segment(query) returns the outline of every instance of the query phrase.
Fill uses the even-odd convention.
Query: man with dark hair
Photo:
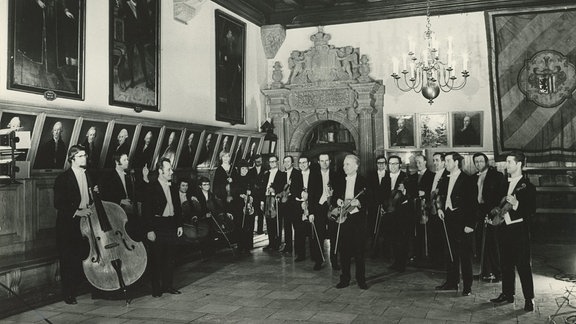
[[[250,251],[253,247],[253,234],[255,217],[254,202],[252,195],[255,179],[249,176],[249,167],[247,162],[242,160],[237,163],[240,172],[233,174],[232,193],[234,197],[233,202],[233,207],[235,230],[238,240],[238,248],[240,253],[250,253]]]
[[[254,180],[254,184],[253,193],[255,214],[257,218],[257,234],[263,234],[264,232],[263,228],[264,222],[264,214],[262,209],[261,204],[264,204],[266,184],[263,176],[265,172],[265,168],[263,166],[263,159],[259,154],[254,157],[254,165],[249,171],[249,176]],[[249,165],[252,162],[248,161]]]
[[[371,198],[369,199],[368,214],[368,230],[370,230],[370,235],[373,235],[372,248],[372,257],[376,259],[379,255],[383,250],[386,255],[386,250],[387,244],[385,244],[389,239],[391,232],[388,224],[384,224],[384,213],[386,210],[391,190],[390,185],[390,175],[387,169],[387,160],[385,156],[381,155],[376,158],[377,170],[370,173],[367,177],[368,187],[370,188]]]
[[[158,178],[150,183],[147,189],[146,198],[144,202],[143,211],[144,217],[146,224],[150,255],[150,264],[152,284],[152,297],[161,297],[163,292],[174,294],[181,294],[173,286],[174,249],[173,245],[183,233],[182,222],[181,205],[179,200],[178,189],[170,187],[173,172],[170,159],[162,158],[157,162]]]
[[[477,242],[481,242],[479,254],[480,255],[482,267],[480,275],[482,280],[490,282],[498,282],[501,278],[501,273],[498,246],[498,241],[496,235],[495,227],[487,222],[491,210],[500,205],[500,200],[505,194],[502,189],[505,180],[502,174],[488,164],[488,158],[484,153],[478,152],[473,155],[473,161],[478,173],[473,175],[472,182],[475,186],[474,196],[478,202],[477,214],[479,223],[482,224],[476,234]]]
[[[430,248],[430,256],[433,268],[442,270],[445,268],[444,257],[444,253],[445,237],[443,227],[440,219],[437,215],[436,208],[432,207],[431,210],[431,217],[429,217],[429,224],[428,228],[429,232]],[[435,152],[432,159],[434,170],[434,177],[430,193],[431,204],[434,204],[439,191],[439,183],[447,183],[449,173],[445,168],[445,163],[444,154],[440,152]]]
[[[54,206],[57,210],[56,233],[60,262],[60,274],[63,288],[62,289],[65,304],[77,304],[76,295],[78,288],[83,281],[84,275],[82,264],[83,257],[87,255],[88,249],[80,231],[80,219],[91,215],[90,207],[92,200],[89,191],[90,184],[86,174],[87,155],[82,145],[74,145],[68,151],[68,160],[71,164],[71,168],[62,173],[56,178],[54,186]]]
[[[330,167],[331,159],[329,154],[324,153],[319,155],[319,161],[322,190],[322,194],[319,198],[317,205],[317,210],[313,221],[317,229],[321,248],[323,247],[325,239],[329,239],[329,250],[328,252],[332,269],[337,270],[341,269],[338,261],[338,257],[336,251],[336,239],[338,224],[334,221],[329,219],[328,216],[333,206],[332,202],[333,188],[336,177],[335,172]]]
[[[408,259],[408,251],[410,240],[410,232],[411,224],[413,224],[412,215],[410,211],[408,191],[407,176],[405,172],[400,170],[402,162],[401,158],[396,155],[389,156],[390,184],[391,197],[387,210],[389,215],[387,216],[391,221],[390,225],[391,229],[392,239],[393,264],[388,268],[400,272],[404,272]]]
[[[309,242],[310,253],[315,265],[313,270],[320,270],[322,263],[322,259],[316,238],[318,232],[312,226],[317,208],[317,204],[322,192],[322,182],[319,174],[311,171],[309,158],[305,156],[301,156],[298,161],[300,171],[301,175],[302,189],[301,193],[296,197],[296,201],[300,205],[302,218],[300,219],[295,219],[295,252],[297,256],[296,262],[305,260],[306,251],[306,237],[310,237]]]
[[[446,281],[442,284],[436,287],[436,290],[458,290],[458,285],[460,281],[460,267],[462,272],[463,286],[462,296],[467,296],[471,295],[471,288],[473,279],[472,268],[473,244],[473,233],[476,222],[473,212],[474,201],[473,190],[473,186],[468,175],[461,170],[463,161],[463,157],[459,154],[455,152],[450,152],[445,155],[446,168],[450,173],[448,183],[440,186],[439,194],[441,198],[441,203],[438,209],[438,215],[445,224],[447,239],[447,274]]]
[[[423,266],[427,264],[429,255],[428,225],[430,218],[429,214],[431,202],[431,192],[435,174],[427,169],[427,160],[425,155],[416,155],[415,160],[417,168],[417,172],[409,176],[409,194],[414,212],[415,228],[414,253],[414,261],[416,265]]]
[[[506,162],[506,169],[509,176],[508,181],[503,186],[506,191],[506,200],[511,206],[510,210],[503,215],[503,221],[497,232],[500,245],[502,272],[502,293],[496,298],[490,300],[495,303],[514,302],[515,286],[515,268],[518,272],[525,301],[524,311],[534,311],[534,288],[531,264],[530,235],[529,219],[535,212],[535,200],[536,192],[535,188],[523,174],[521,169],[525,166],[526,160],[525,155],[521,152],[512,152],[507,155]]]
[[[298,231],[298,222],[301,222],[302,210],[295,197],[299,197],[303,189],[301,172],[293,167],[294,160],[292,156],[287,156],[283,159],[284,173],[284,178],[282,181],[283,185],[284,183],[282,195],[285,197],[280,200],[279,208],[280,215],[284,222],[284,247],[281,252],[291,255],[293,251],[293,230]]]
[[[360,192],[367,189],[365,179],[357,173],[360,163],[359,157],[353,155],[347,155],[344,160],[343,165],[343,170],[345,174],[335,179],[334,192],[333,199],[337,205],[348,210],[348,214],[346,220],[340,223],[339,240],[337,248],[341,258],[342,270],[339,283],[335,287],[339,289],[349,286],[351,275],[350,267],[352,257],[355,261],[355,273],[357,284],[360,289],[368,289],[365,276],[365,264],[364,253],[367,221],[366,216],[367,194]]]
[[[272,250],[276,250],[280,247],[281,233],[281,222],[278,211],[278,204],[276,198],[277,193],[279,193],[283,190],[286,177],[282,174],[284,173],[278,169],[278,157],[274,155],[269,157],[268,161],[270,169],[264,173],[262,183],[265,189],[265,213],[268,235],[269,245],[263,248],[264,251]]]

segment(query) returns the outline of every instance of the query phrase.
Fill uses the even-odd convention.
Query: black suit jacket
[[[371,207],[375,208],[379,205],[383,205],[387,204],[390,196],[391,190],[391,184],[390,174],[387,170],[385,174],[380,183],[377,171],[372,171],[367,178],[368,186],[370,188],[371,196],[370,202],[373,206]]]
[[[482,192],[482,196],[484,201],[481,212],[482,215],[479,215],[482,219],[495,207],[499,205],[501,200],[506,194],[506,189],[503,189],[503,184],[506,182],[503,174],[499,172],[493,167],[489,167],[485,178],[483,184]],[[477,202],[478,192],[478,182],[479,174],[477,173],[472,176],[472,182],[474,190],[473,195],[475,198],[475,202]]]
[[[152,224],[153,217],[161,216],[167,204],[167,200],[161,185],[156,179],[147,186],[146,198],[143,203],[142,213],[143,213],[145,224],[144,226],[147,232],[153,231]],[[178,190],[173,184],[170,188],[172,202],[174,209],[174,222],[177,227],[181,227],[183,223],[181,209],[181,203],[180,203]]]
[[[425,195],[424,196],[426,200],[430,199],[430,195],[434,179],[435,174],[427,169],[426,169],[419,182],[418,179],[418,172],[414,173],[409,176],[409,194],[411,198],[415,198],[419,197],[419,191],[424,191]]]
[[[359,174],[357,174],[354,189],[354,196],[358,195],[363,188],[366,191],[357,198],[360,202],[361,205],[359,209],[360,210],[360,214],[365,213],[366,208],[369,195],[371,194],[368,192],[367,184],[366,180]],[[346,182],[346,176],[347,175],[343,174],[336,178],[334,182],[334,188],[333,197],[332,197],[334,205],[336,205],[339,198],[340,199],[345,200]],[[365,221],[364,217],[361,218]]]
[[[53,138],[52,138],[41,145],[38,150],[36,161],[34,167],[37,169],[60,169],[64,168],[64,164],[66,159],[67,146],[60,137],[59,137],[57,150],[55,142]]]
[[[54,206],[57,210],[57,217],[71,220],[75,214],[81,201],[81,195],[76,178],[72,169],[70,168],[58,176],[55,181],[54,188]]]
[[[308,183],[306,188],[305,188],[308,195],[308,210],[310,214],[314,214],[318,208],[318,204],[319,200],[322,195],[323,191],[322,182],[322,178],[321,174],[317,171],[309,170]],[[304,189],[304,177],[302,173],[300,173],[301,176],[303,189]],[[301,200],[301,191],[297,197]]]
[[[474,228],[477,220],[473,212],[475,204],[473,183],[471,181],[471,177],[462,171],[461,171],[455,183],[450,196],[453,209],[459,209],[464,218],[459,220],[458,221],[460,225]],[[440,188],[439,194],[442,198],[443,209],[446,209],[447,196],[450,178],[447,178],[447,181],[444,181],[445,185]],[[453,176],[451,173],[449,177]]]
[[[124,186],[118,173],[115,169],[110,173],[106,176],[101,178],[100,189],[100,195],[102,199],[108,201],[113,202],[119,205],[122,199],[128,198],[132,200],[134,199],[133,194],[134,190],[132,181],[128,172],[127,174],[128,176],[126,180],[126,191],[124,190]]]
[[[517,210],[510,209],[509,214],[512,221],[518,219],[523,218],[525,223],[536,211],[536,190],[533,184],[524,176],[523,178],[519,180],[514,189],[514,194],[519,203]],[[502,187],[503,188],[504,196],[507,195],[508,189],[508,184],[507,180]]]
[[[276,194],[280,193],[284,188],[284,186],[286,183],[286,177],[285,173],[279,170],[278,170],[274,178],[271,183],[271,186],[274,190]],[[263,179],[263,183],[265,188],[266,186],[267,186],[270,179],[271,173],[270,175],[270,170],[267,170],[264,174]]]

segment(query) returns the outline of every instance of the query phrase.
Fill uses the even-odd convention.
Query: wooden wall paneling
[[[4,256],[22,253],[25,248],[24,242],[25,234],[25,221],[23,215],[25,215],[24,207],[25,203],[25,186],[17,184],[11,184],[0,187],[0,209],[2,212],[0,216],[0,256]]]

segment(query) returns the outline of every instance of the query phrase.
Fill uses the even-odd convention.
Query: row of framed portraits
[[[43,94],[48,101],[60,97],[84,101],[84,84],[86,36],[86,0],[35,1],[31,0],[9,0],[9,36],[8,89]],[[143,110],[159,111],[160,85],[160,25],[161,0],[109,0],[108,4],[109,38],[109,99],[110,105]],[[246,29],[245,23],[219,10],[215,10],[215,25],[216,119],[234,124],[245,124],[245,113],[244,109]]]
[[[31,144],[30,149],[17,150],[17,161],[30,161],[32,169],[41,170],[55,170],[67,168],[68,164],[66,157],[69,147],[78,143],[85,147],[88,155],[88,168],[113,168],[115,164],[113,158],[115,153],[128,153],[132,168],[140,168],[147,166],[153,170],[156,161],[163,157],[170,158],[174,168],[185,168],[211,169],[216,167],[221,152],[231,152],[233,162],[244,159],[251,162],[262,149],[264,133],[244,133],[226,129],[209,129],[196,125],[192,127],[173,127],[134,122],[100,120],[96,118],[74,118],[64,115],[40,113],[35,114],[8,111],[0,112],[0,128],[9,128],[22,132],[30,132]]]
[[[389,133],[388,134],[388,142],[390,148],[417,148],[483,147],[483,111],[467,111],[465,112],[436,113],[400,114],[391,114],[387,115]]]

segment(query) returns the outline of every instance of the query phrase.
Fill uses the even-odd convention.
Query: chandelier
[[[393,57],[393,71],[392,75],[398,88],[404,92],[408,92],[412,90],[417,93],[421,93],[428,101],[431,106],[433,99],[437,98],[440,92],[449,92],[453,90],[461,90],[466,84],[466,80],[469,75],[468,68],[468,56],[466,53],[462,55],[462,65],[461,78],[457,77],[456,68],[456,63],[453,59],[453,54],[452,39],[448,38],[447,61],[443,62],[440,58],[439,53],[439,48],[435,33],[431,30],[430,13],[430,0],[427,0],[426,25],[427,29],[424,34],[424,38],[426,47],[421,53],[421,57],[417,56],[414,42],[410,40],[408,55],[403,55],[403,70],[399,72],[399,60]]]

